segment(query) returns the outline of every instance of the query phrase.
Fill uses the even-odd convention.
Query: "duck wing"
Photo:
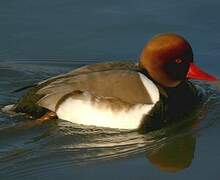
[[[56,111],[57,104],[59,104],[66,95],[76,92],[87,92],[91,93],[94,97],[114,98],[121,101],[132,105],[139,104],[153,104],[155,99],[152,95],[152,91],[154,92],[159,92],[154,84],[146,77],[140,73],[130,70],[107,70],[105,71],[101,71],[86,73],[70,76],[65,76],[55,79],[43,87],[38,89],[36,93],[42,97],[38,100],[37,104],[42,107],[46,108],[52,111]],[[147,90],[146,85],[148,83],[149,88]],[[144,77],[144,82],[142,81]]]
[[[125,101],[129,103],[135,103],[139,102],[146,103],[152,102],[145,96],[145,101],[144,98],[136,97],[135,98],[134,94],[140,95],[143,94],[143,88],[130,88],[140,86],[140,81],[136,81],[138,72],[140,71],[136,63],[130,62],[122,61],[124,62],[113,62],[101,63],[92,65],[84,66],[80,68],[74,70],[68,73],[53,77],[43,81],[37,84],[33,87],[28,90],[24,96],[20,98],[16,105],[15,110],[17,112],[21,112],[29,114],[33,116],[38,117],[44,114],[48,109],[54,111],[55,111],[56,105],[62,97],[66,96],[65,95],[78,90],[83,91],[92,91],[95,95],[99,96],[108,97],[113,97],[115,96],[120,98],[120,100]],[[125,90],[122,86],[121,88],[121,81],[128,85]],[[110,82],[109,77],[115,74],[111,81],[114,79],[115,82]],[[117,77],[115,76],[120,76],[119,80],[116,82]],[[119,70],[121,71],[116,73],[110,71],[117,71]],[[95,81],[97,83],[92,83]],[[139,85],[135,85],[135,83]],[[130,99],[127,97],[131,97]],[[130,80],[133,79],[133,81]]]
[[[136,71],[140,71],[140,70],[137,64],[133,62],[127,61],[118,61],[116,62],[110,62],[100,63],[89,65],[84,66],[73,70],[67,73],[56,76],[45,80],[38,83],[39,88],[49,83],[57,80],[62,78],[66,78],[78,75],[90,73],[94,72],[98,72],[112,70],[127,70]]]
[[[62,79],[70,78],[77,75],[95,72],[117,69],[129,69],[134,71],[138,71],[138,67],[135,63],[126,61],[121,62],[121,61],[118,62],[111,62],[101,63],[90,65],[84,66],[80,68],[74,70],[68,73],[59,75],[45,80],[33,85],[34,86],[28,86],[28,88],[21,88],[15,92],[26,89],[28,89],[28,90],[18,101],[15,106],[15,112],[19,112],[26,113],[30,115],[35,117],[39,117],[44,114],[48,110],[44,108],[40,106],[39,106],[37,102],[43,97],[47,95],[43,94],[43,95],[37,93],[38,91],[53,82],[58,81]],[[67,92],[59,93],[53,96],[57,96],[62,97],[62,95],[66,93]],[[69,92],[68,90],[67,93]]]

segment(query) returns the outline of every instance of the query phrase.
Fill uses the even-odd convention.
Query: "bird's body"
[[[59,118],[75,123],[87,125],[91,125],[114,128],[127,129],[136,129],[147,125],[149,129],[154,129],[163,124],[166,123],[167,119],[173,119],[177,116],[182,116],[185,110],[195,105],[197,96],[196,91],[191,83],[187,82],[182,83],[181,87],[171,88],[165,88],[150,79],[147,74],[139,68],[136,63],[128,62],[110,62],[108,63],[102,63],[83,67],[69,73],[55,77],[39,83],[27,92],[27,94],[21,98],[16,107],[16,112],[23,112],[39,117],[45,113],[48,110],[55,112]],[[149,116],[152,116],[150,112],[155,106],[156,103],[160,104],[159,109],[157,106],[157,113],[161,115],[151,125],[145,121],[151,121]],[[188,99],[196,99],[193,103],[187,105]],[[168,113],[169,110],[169,117],[164,117],[164,114]],[[181,96],[183,92],[186,96],[182,97]],[[163,123],[158,121],[163,118]],[[181,103],[176,101],[181,99]],[[172,113],[171,109],[177,113]],[[154,119],[155,117],[160,115],[153,115]],[[161,112],[167,109],[166,112]],[[172,104],[175,106],[171,108]],[[170,91],[176,91],[173,93]]]
[[[101,126],[106,127],[126,129],[137,129],[139,126],[142,119],[152,108],[159,99],[159,91],[156,85],[148,78],[143,74],[135,63],[127,62],[113,62],[109,63],[102,63],[90,66],[86,66],[71,72],[39,83],[27,92],[27,95],[20,99],[16,107],[17,112],[25,111],[33,116],[38,108],[39,113],[35,116],[40,116],[44,113],[46,109],[55,112],[59,118],[80,124]]]

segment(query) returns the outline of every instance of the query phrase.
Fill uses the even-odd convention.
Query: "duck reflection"
[[[144,134],[140,134],[135,131],[130,132],[111,129],[105,129],[101,128],[80,126],[76,124],[72,126],[74,124],[64,121],[59,121],[58,125],[61,136],[58,133],[54,141],[50,142],[46,145],[51,149],[44,149],[45,154],[53,155],[53,153],[58,154],[62,154],[62,162],[65,154],[65,161],[81,165],[93,163],[97,163],[101,161],[129,159],[133,156],[139,154],[144,154],[149,162],[160,170],[162,171],[177,172],[190,166],[192,162],[194,155],[196,144],[196,140],[195,131],[199,124],[198,120],[187,119],[186,121],[155,131]],[[53,144],[55,140],[56,144]]]
[[[42,134],[33,138],[31,142],[29,138],[28,143],[36,146],[37,152],[34,154],[41,159],[41,163],[47,164],[51,156],[57,164],[78,165],[86,165],[106,161],[128,159],[132,160],[131,157],[142,154],[142,158],[140,162],[145,166],[146,160],[152,164],[150,165],[157,167],[160,171],[177,172],[186,168],[189,167],[193,160],[196,143],[196,137],[194,133],[198,125],[198,121],[195,123],[191,118],[182,123],[175,124],[166,128],[144,134],[141,134],[136,131],[124,131],[113,129],[106,129],[94,127],[82,126],[65,121],[60,121],[52,128],[50,125],[50,130],[45,127],[46,129]],[[30,160],[32,157],[33,153],[30,153]]]
[[[158,148],[148,154],[147,155],[148,160],[157,167],[161,170],[166,171],[172,172],[176,172],[184,169],[190,166],[191,163],[194,156],[195,147],[196,143],[196,138],[191,134],[185,134],[187,135],[180,136],[173,139],[163,144]]]
[[[147,153],[147,158],[152,164],[158,168],[163,171],[172,172],[177,172],[184,169],[189,167],[191,164],[194,157],[194,155],[196,144],[196,135],[195,133],[199,126],[201,120],[202,114],[198,112],[199,108],[199,106],[193,113],[180,123],[173,126],[164,130],[164,134],[167,139],[161,143],[157,143],[157,146]]]

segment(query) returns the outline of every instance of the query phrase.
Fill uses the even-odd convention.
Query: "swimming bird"
[[[211,81],[217,80],[217,78],[208,74],[199,68],[194,62],[192,48],[188,41],[182,36],[172,33],[165,33],[154,36],[144,47],[140,55],[139,63],[129,62],[125,61],[101,63],[84,66],[65,74],[50,78],[35,85],[28,90],[24,96],[20,98],[14,107],[14,112],[23,112],[39,119],[37,120],[47,120],[55,116],[64,120],[79,124],[124,129],[144,129],[148,131],[160,128],[165,126],[171,122],[176,121],[181,117],[189,113],[197,103],[199,98],[196,87],[188,79],[190,78]]]

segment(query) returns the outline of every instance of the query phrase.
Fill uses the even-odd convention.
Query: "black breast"
[[[160,100],[155,106],[149,114],[145,116],[140,127],[140,132],[144,131],[145,132],[161,128],[173,122],[177,122],[189,115],[197,108],[194,108],[198,105],[201,100],[201,98],[198,94],[198,90],[192,83],[188,81],[185,81],[181,83],[181,84],[174,88],[160,87],[162,86],[158,85],[158,88],[160,92]]]
[[[190,82],[189,81],[185,81],[181,83],[181,84],[174,88],[164,88],[167,94],[167,98],[164,98],[167,114],[171,119],[180,118],[188,114],[193,111],[196,105],[198,104],[199,100],[198,91],[194,85]]]

